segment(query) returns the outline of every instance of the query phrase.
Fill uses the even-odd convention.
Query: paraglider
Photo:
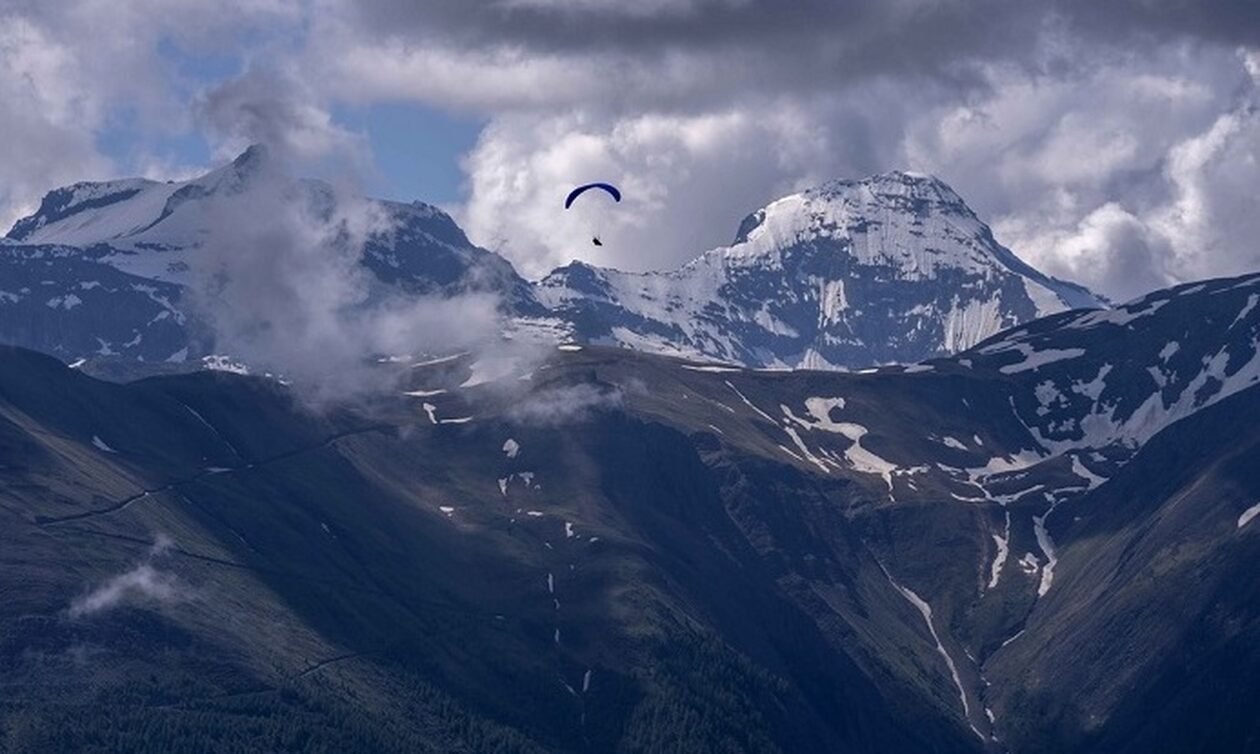
[[[621,193],[619,189],[612,184],[600,182],[596,182],[578,186],[571,191],[566,198],[564,205],[566,209],[570,208],[579,196],[589,190],[597,188],[606,192],[617,202],[621,202]]]
[[[571,191],[565,199],[564,206],[566,210],[570,209],[578,198],[584,193],[593,189],[599,189],[611,196],[614,201],[619,203],[621,200],[621,192],[617,187],[611,184],[602,182],[595,182],[578,186]],[[598,246],[604,246],[597,232],[592,238],[593,245]]]

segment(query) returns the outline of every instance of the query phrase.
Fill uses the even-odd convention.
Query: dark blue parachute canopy
[[[605,191],[612,196],[615,201],[621,202],[621,193],[618,188],[608,183],[596,182],[579,186],[572,190],[568,195],[564,203],[565,209],[569,209],[577,197],[588,190],[597,188]]]

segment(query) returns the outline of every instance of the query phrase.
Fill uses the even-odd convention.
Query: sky
[[[899,169],[933,173],[955,188],[1006,245],[1039,268],[1120,300],[1181,281],[1260,270],[1260,3],[1250,0],[661,0],[251,0],[217,4],[191,0],[0,0],[0,224],[30,212],[46,190],[77,181],[135,175],[164,179],[187,178],[231,158],[251,142],[278,143],[312,175],[347,174],[371,196],[434,202],[452,213],[475,242],[504,254],[527,276],[536,277],[575,258],[629,270],[669,269],[730,240],[743,216],[778,197],[825,181]],[[561,222],[560,204],[569,187],[597,179],[620,184],[626,199],[605,221],[606,245],[596,248]]]

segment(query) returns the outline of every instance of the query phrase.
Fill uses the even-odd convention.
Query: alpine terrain
[[[837,181],[778,200],[744,219],[731,246],[709,251],[678,270],[666,273],[628,274],[575,262],[550,274],[536,286],[539,298],[568,322],[581,340],[663,353],[714,359],[749,366],[823,369],[912,362],[964,350],[1004,328],[1065,309],[1102,307],[1105,303],[1081,287],[1040,274],[1003,247],[956,193],[938,179],[921,174],[894,172],[856,181]]]
[[[520,277],[507,260],[470,242],[451,217],[431,205],[365,200],[363,209],[377,217],[359,259],[372,283],[366,296],[481,293],[494,296],[512,327],[547,337],[761,367],[854,368],[883,363],[909,363],[964,350],[1000,330],[1066,309],[1102,307],[1106,303],[1081,287],[1041,275],[1001,245],[954,192],[932,176],[895,172],[859,181],[836,182],[776,201],[745,219],[732,246],[707,252],[677,271],[631,275],[574,262],[533,285]],[[52,353],[95,374],[143,374],[233,363],[189,296],[189,283],[217,273],[206,257],[211,246],[233,243],[233,217],[222,209],[224,199],[257,197],[272,176],[267,149],[256,145],[222,168],[190,181],[165,183],[139,179],[77,184],[48,193],[35,214],[18,221],[0,244],[0,341]],[[343,197],[317,181],[297,181],[284,189],[315,218],[326,218]]]
[[[982,328],[954,332],[970,348],[950,357],[851,372],[761,370],[571,343],[477,379],[485,353],[378,365],[403,381],[397,393],[312,413],[278,380],[210,371],[106,383],[35,352],[9,347],[0,356],[0,743],[5,752],[190,750],[381,751],[1133,752],[1252,751],[1260,747],[1260,583],[1253,578],[1260,533],[1260,274],[1167,289],[1110,310],[1058,312],[980,340]],[[1002,290],[1014,312],[1074,305],[1072,289],[1015,270],[999,275],[977,250],[973,279]],[[770,210],[741,245],[765,250],[779,228]],[[811,240],[771,255],[797,271],[810,268]],[[715,270],[738,255],[723,250],[693,268]],[[849,236],[861,256],[875,227]],[[932,257],[907,253],[903,271]],[[837,326],[858,315],[836,306]],[[923,221],[950,226],[933,208]]]
[[[187,291],[206,249],[232,228],[233,218],[223,210],[223,200],[270,198],[277,171],[267,148],[255,145],[224,167],[183,183],[138,179],[76,184],[47,193],[35,214],[17,221],[0,245],[0,341],[34,348],[103,372],[149,365],[149,371],[183,370],[231,363],[228,355],[216,353],[213,333],[206,327]],[[546,316],[527,284],[502,257],[471,244],[449,215],[430,205],[367,200],[362,211],[375,214],[375,224],[365,239],[359,261],[374,282],[369,298],[387,294],[448,296],[481,291],[497,296],[505,311],[525,320]],[[340,197],[325,183],[297,180],[281,190],[316,220],[327,217]],[[219,271],[209,265],[201,274],[213,275]]]

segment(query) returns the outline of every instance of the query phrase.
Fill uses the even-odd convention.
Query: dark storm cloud
[[[1260,46],[1260,4],[1252,0],[1061,0],[1053,4],[1057,11],[1072,22],[1073,29],[1082,34],[1131,43],[1140,41],[1141,36],[1146,35],[1160,39],[1187,39],[1231,45]]]
[[[1260,3],[1255,0],[331,0],[242,0],[229,6],[190,0],[40,3],[17,0],[0,13],[0,63],[15,75],[0,78],[0,126],[18,151],[0,163],[0,220],[20,215],[52,183],[118,173],[98,147],[97,135],[122,112],[142,113],[144,123],[198,125],[222,159],[255,140],[271,143],[304,164],[333,161],[358,168],[370,145],[336,117],[344,109],[391,101],[474,113],[487,124],[465,159],[468,199],[454,210],[474,240],[501,251],[532,275],[577,257],[628,269],[672,267],[729,238],[741,216],[773,199],[828,179],[902,168],[934,173],[955,186],[1005,243],[1037,265],[1120,298],[1157,284],[1255,269],[1260,220],[1252,201],[1260,182]],[[629,189],[609,245],[595,252],[556,215],[556,192],[595,175]],[[238,58],[247,72],[196,94],[161,50],[172,45]],[[163,161],[142,147],[136,161],[157,176]]]
[[[879,74],[971,79],[971,65],[982,62],[1004,61],[1039,68],[1062,68],[1076,62],[1069,56],[1059,57],[1030,42],[1049,29],[1125,48],[1148,40],[1195,40],[1235,45],[1260,45],[1260,4],[1252,0],[1048,0],[1032,2],[1021,0],[713,0],[626,3],[622,2],[528,0],[480,2],[441,0],[420,3],[394,0],[353,5],[352,12],[373,34],[465,48],[500,45],[539,54],[615,56],[626,55],[642,59],[655,55],[729,55],[732,65],[755,59],[761,71],[787,73],[803,88],[833,85],[835,75],[850,77]]]
[[[465,49],[501,48],[524,54],[562,56],[579,65],[588,58],[607,64],[610,83],[634,83],[632,70],[619,77],[618,62],[632,58],[632,66],[662,67],[696,66],[695,89],[684,94],[692,97],[722,80],[721,90],[738,82],[743,88],[810,89],[834,87],[837,82],[878,74],[918,76],[949,80],[974,81],[972,64],[982,59],[1022,59],[1027,35],[1044,21],[1044,13],[1031,13],[1002,0],[979,0],[969,3],[932,3],[891,0],[772,2],[768,0],[652,3],[635,6],[619,3],[486,2],[474,3],[440,0],[430,3],[386,2],[354,6],[366,28],[387,38],[423,40],[428,44]]]
[[[954,185],[1015,250],[1041,266],[1122,299],[1165,282],[1248,270],[1251,223],[1233,199],[1233,188],[1254,182],[1255,97],[1260,68],[1260,3],[1223,0],[1189,3],[1178,0],[1046,1],[879,0],[774,2],[767,0],[505,0],[477,3],[436,0],[426,3],[380,2],[346,5],[334,48],[344,50],[326,80],[343,96],[412,98],[483,113],[491,122],[465,161],[471,194],[460,215],[475,239],[504,251],[523,271],[537,276],[575,256],[629,270],[673,267],[726,240],[741,215],[783,194],[826,180],[906,167],[935,173]],[[578,249],[554,214],[554,188],[596,175],[615,178],[632,187],[611,250]],[[1239,175],[1228,192],[1213,189],[1224,174]]]

